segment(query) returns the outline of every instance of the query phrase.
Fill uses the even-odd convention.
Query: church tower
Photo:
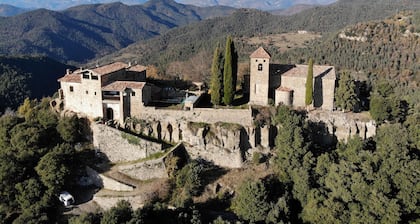
[[[269,64],[271,56],[263,47],[259,47],[257,50],[250,55],[250,97],[249,104],[254,105],[264,105],[262,106],[268,105],[269,91]]]

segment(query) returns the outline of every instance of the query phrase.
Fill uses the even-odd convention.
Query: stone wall
[[[337,111],[322,111],[317,110],[311,111],[308,115],[308,119],[313,122],[323,125],[328,133],[324,133],[323,138],[323,143],[329,143],[335,140],[347,142],[348,138],[352,136],[359,135],[362,139],[366,139],[372,137],[376,135],[376,123],[365,115],[360,113],[344,113]]]
[[[91,127],[93,134],[93,139],[94,147],[107,155],[108,159],[112,162],[120,162],[131,161],[140,159],[148,157],[150,155],[161,151],[163,147],[161,143],[157,143],[153,142],[137,137],[133,135],[127,134],[119,130],[102,124],[98,124],[92,123]],[[131,144],[127,138],[122,136],[127,136],[136,142]]]
[[[188,127],[183,133],[187,142],[185,146],[188,153],[192,158],[202,158],[215,164],[223,167],[236,168],[242,167],[244,158],[244,154],[250,146],[249,139],[245,130],[242,126],[229,124],[220,124],[206,125],[203,127],[195,127],[193,126],[201,123],[189,123]]]
[[[178,121],[193,122],[200,122],[207,123],[211,124],[219,122],[230,123],[234,123],[239,124],[243,126],[247,126],[252,125],[252,113],[251,109],[223,109],[201,108],[195,108],[191,111],[178,110],[162,109],[157,109],[153,107],[144,107],[136,117],[145,120],[153,121],[170,122],[174,123]]]
[[[134,187],[127,184],[121,182],[110,177],[100,174],[96,171],[89,167],[86,167],[86,173],[90,184],[109,190],[116,191],[133,191]]]
[[[168,176],[163,158],[158,158],[160,159],[146,161],[144,162],[134,164],[118,166],[118,171],[132,178],[140,180],[147,180],[157,178],[167,178]]]
[[[134,187],[118,181],[112,178],[106,176],[102,174],[98,174],[101,179],[103,184],[103,188],[108,190],[117,191],[133,191],[134,189]]]

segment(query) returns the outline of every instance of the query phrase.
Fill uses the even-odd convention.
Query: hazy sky
[[[296,4],[327,4],[337,1],[335,0],[174,0],[180,3],[186,4],[190,4],[202,6],[214,5],[218,3],[222,5],[226,5],[234,7],[254,7],[257,5],[265,5],[263,9],[275,9],[289,7]],[[45,8],[57,10],[64,9],[73,6],[83,4],[108,3],[118,1],[122,2],[126,4],[142,4],[148,0],[0,0],[0,3],[13,5],[22,8]],[[261,4],[263,2],[266,4]]]

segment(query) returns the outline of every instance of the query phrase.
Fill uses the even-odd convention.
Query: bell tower
[[[263,47],[260,47],[250,55],[250,93],[249,104],[254,105],[264,105],[262,106],[268,105],[269,91],[269,64],[271,56]]]

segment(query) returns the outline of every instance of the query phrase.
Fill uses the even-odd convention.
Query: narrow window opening
[[[131,95],[134,96],[135,96],[135,92],[132,92]]]
[[[263,69],[263,65],[262,64],[258,64],[258,71],[262,71]]]
[[[70,86],[69,88],[70,92],[73,92],[74,90],[73,86]]]

